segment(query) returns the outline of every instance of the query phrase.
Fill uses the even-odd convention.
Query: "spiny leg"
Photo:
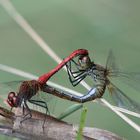
[[[72,72],[71,67],[72,66],[68,67],[70,66],[67,66],[67,63],[66,65],[69,78],[70,81],[73,86],[76,86],[77,85],[87,76],[86,71],[78,71]],[[74,76],[74,74],[76,74],[79,73],[78,75]],[[73,77],[74,79],[75,80],[72,79]]]
[[[72,76],[70,77],[76,78],[84,73],[86,73],[86,71],[85,70],[75,71],[70,70],[72,69],[67,68],[68,73]]]
[[[32,116],[31,111],[26,102],[25,100],[24,103],[23,109],[25,105],[26,110],[27,108],[27,113],[23,116],[23,120],[19,123],[25,122],[24,121],[31,118]],[[30,115],[29,116],[29,117],[26,116]]]
[[[71,75],[69,74],[71,73],[68,73],[69,79],[72,85],[75,86],[79,84],[86,76],[86,74],[82,75],[81,74],[76,77],[77,78],[73,80]],[[82,74],[83,74],[83,73],[82,72]]]
[[[34,100],[30,99],[29,102],[33,104],[37,105],[46,109],[46,113],[44,121],[42,126],[44,130],[44,126],[46,121],[46,116],[48,112],[50,116],[50,113],[46,102],[42,101]]]
[[[73,80],[72,77],[73,77],[69,71],[68,72],[69,79],[72,85],[75,86],[79,84],[86,76],[87,75],[82,75],[80,74],[75,77],[77,78]],[[83,73],[82,72],[82,74],[83,74]]]
[[[83,76],[79,76],[77,79],[73,80],[70,81],[74,87],[75,86],[77,85],[87,76],[85,75],[81,75]]]
[[[71,61],[70,60],[67,64],[66,62],[66,67],[68,72],[72,74],[70,75],[74,76],[72,77],[75,78],[77,77],[73,74],[79,74],[79,75],[83,73],[84,72],[86,71],[84,70],[82,70],[78,68],[79,65],[73,60],[72,60],[76,66],[77,70],[78,71],[72,71],[71,65]],[[77,67],[77,65],[78,65],[78,66]]]
[[[46,102],[42,101],[41,101],[30,99],[31,100],[27,100],[31,103],[37,105],[46,109],[46,115],[48,111],[49,115],[50,113]]]

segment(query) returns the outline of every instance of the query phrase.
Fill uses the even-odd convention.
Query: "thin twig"
[[[0,125],[0,133],[6,135],[18,138],[29,140],[29,139],[33,139],[38,140],[36,139],[47,140],[66,140],[64,139],[71,140],[75,140],[76,136],[77,136],[78,126],[69,124],[63,121],[61,121],[51,116],[46,115],[46,121],[43,129],[42,126],[42,125],[44,121],[45,117],[46,114],[44,114],[40,112],[34,111],[32,109],[32,118],[25,121],[21,124],[20,121],[24,118],[22,118],[22,110],[23,109],[19,108],[15,110],[15,114],[6,109],[0,107],[0,111],[2,115],[3,114],[2,116],[5,116],[5,119],[12,119],[10,120],[14,123],[7,124],[9,123],[5,124],[6,123]],[[83,136],[84,140],[95,140],[99,139],[118,140],[124,140],[111,132],[108,131],[95,128],[91,128],[87,127],[83,129]],[[15,115],[21,116],[21,117],[16,117]],[[0,122],[1,121],[4,119],[0,118]],[[8,113],[9,115],[6,114]],[[13,117],[8,117],[11,116]]]

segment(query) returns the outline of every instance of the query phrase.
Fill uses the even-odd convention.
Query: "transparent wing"
[[[123,81],[125,83],[139,92],[140,90],[140,73],[133,72],[129,73],[131,72],[119,72],[121,71],[117,72],[117,77],[115,78],[119,78],[119,80]]]
[[[2,83],[3,87],[5,84],[5,88],[8,88],[12,90],[10,91],[18,92],[19,88],[23,81],[24,80],[19,80],[21,81],[11,81]]]
[[[131,99],[124,93],[118,88],[113,84],[111,83],[107,86],[109,91],[111,95],[111,97],[113,100],[116,106],[129,110],[135,112],[140,113],[140,104],[136,102]]]
[[[110,74],[114,74],[114,76],[117,76],[117,72],[119,71],[118,67],[115,61],[115,55],[114,57],[113,52],[114,51],[110,50],[108,55],[106,64],[106,68],[109,72],[109,75],[113,76]]]
[[[139,91],[140,91],[140,72],[124,72],[119,69],[118,66],[115,61],[115,58],[112,51],[110,50],[107,60],[106,64],[106,68],[108,71],[109,72],[108,77],[111,78],[117,78],[125,83],[130,86]]]

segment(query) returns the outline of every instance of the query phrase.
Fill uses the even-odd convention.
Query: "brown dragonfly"
[[[110,51],[107,60],[106,65],[105,67],[96,63],[92,62],[88,54],[79,56],[80,57],[76,60],[73,59],[66,64],[67,70],[71,84],[74,86],[78,85],[80,82],[88,76],[92,78],[94,83],[95,83],[95,87],[94,87],[86,94],[80,97],[75,95],[73,96],[70,95],[69,100],[75,101],[77,102],[81,102],[81,103],[93,100],[97,98],[101,98],[104,94],[107,88],[116,106],[132,111],[139,113],[140,113],[140,104],[133,100],[120,89],[114,84],[111,81],[112,78],[118,78],[124,80],[125,80],[126,83],[132,87],[139,90],[140,92],[140,84],[139,86],[140,80],[140,73],[138,73],[132,72],[134,73],[127,72],[123,72],[120,70],[118,68],[115,62],[115,58],[112,51]],[[71,70],[74,69],[75,67],[75,70]]]

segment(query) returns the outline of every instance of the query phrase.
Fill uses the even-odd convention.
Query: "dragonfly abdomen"
[[[60,91],[56,90],[53,88],[47,85],[45,85],[42,87],[42,91],[46,92],[50,94],[52,94],[63,99],[65,99],[76,102],[81,103],[82,103],[93,100],[97,98],[101,98],[105,91],[106,86],[101,86],[101,85],[91,89],[86,95],[80,96],[74,95],[67,92]]]

